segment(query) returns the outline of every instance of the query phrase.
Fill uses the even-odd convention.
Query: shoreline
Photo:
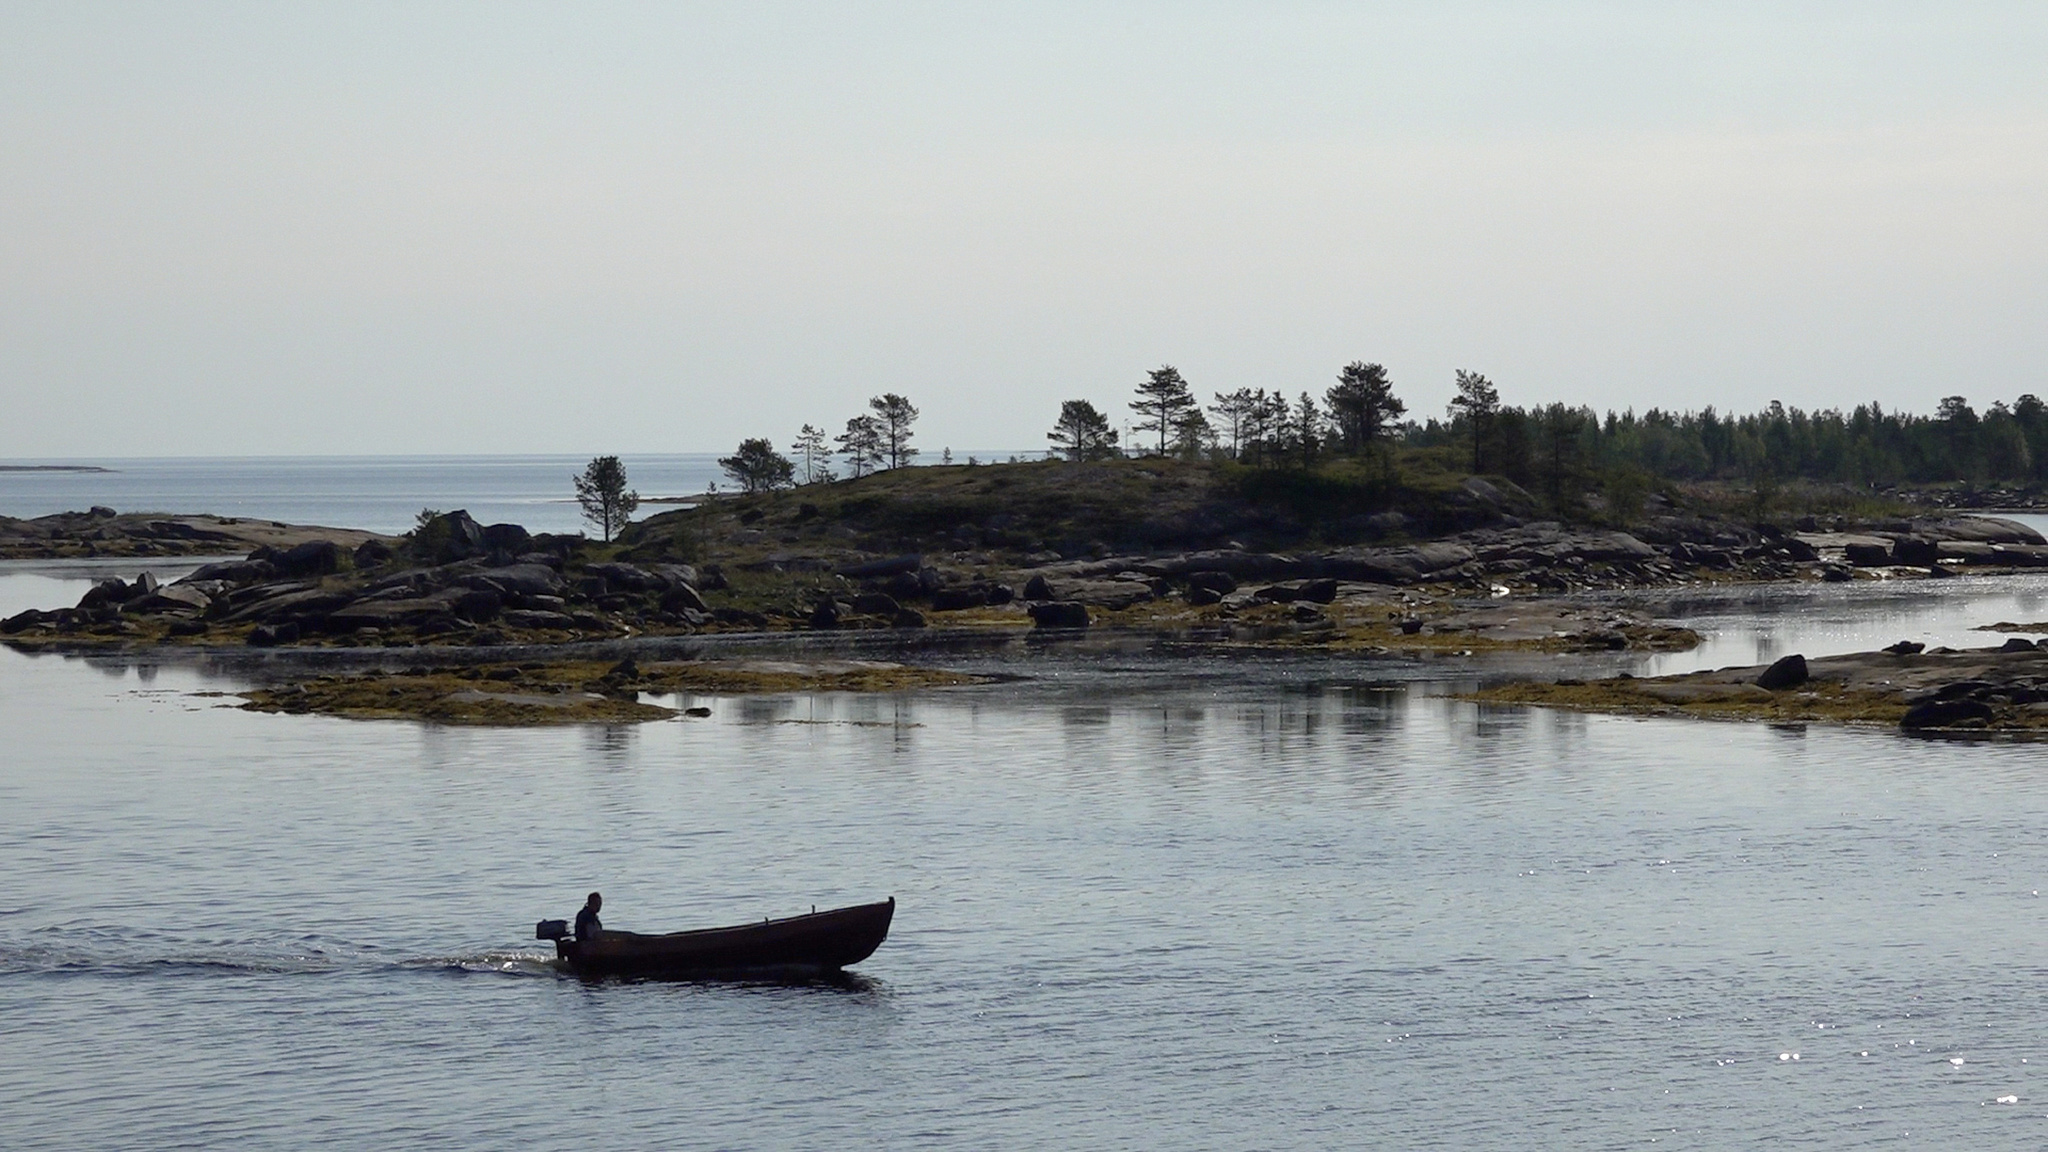
[[[1886,649],[1807,659],[1796,653],[1768,665],[1738,666],[1644,679],[1625,674],[1601,679],[1521,680],[1454,694],[1453,698],[1481,704],[1536,706],[1610,715],[1684,717],[1699,719],[1894,727],[1905,732],[2005,734],[2048,733],[2048,648],[2017,636],[1999,647],[1978,649],[1925,648],[1905,640]]]

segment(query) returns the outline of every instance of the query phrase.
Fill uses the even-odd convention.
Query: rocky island
[[[1364,513],[1329,493],[1273,492],[1244,471],[1188,461],[1149,458],[903,469],[811,489],[708,499],[631,524],[615,541],[530,533],[517,524],[480,525],[462,511],[435,516],[405,537],[219,518],[121,515],[108,509],[0,524],[0,550],[37,556],[201,554],[237,546],[237,557],[206,564],[174,581],[105,579],[74,605],[25,611],[0,622],[0,640],[27,651],[259,648],[389,652],[389,680],[302,681],[286,694],[253,697],[257,707],[475,719],[496,707],[475,684],[446,684],[509,650],[522,653],[501,697],[574,690],[612,701],[587,663],[590,644],[709,634],[863,630],[910,637],[929,627],[1068,634],[1092,627],[1180,631],[1212,645],[1350,652],[1610,651],[1687,649],[1699,639],[1682,625],[1614,604],[1600,592],[1743,581],[1899,579],[2048,566],[2048,541],[2019,523],[1975,516],[1868,519],[1806,515],[1740,520],[1678,494],[1654,494],[1633,520],[1540,520],[1532,497],[1505,480],[1468,476]],[[846,676],[843,671],[807,672],[779,684],[874,689],[933,683],[923,672]],[[533,715],[591,719],[612,705],[556,701]],[[669,668],[634,691],[674,691],[690,677]]]

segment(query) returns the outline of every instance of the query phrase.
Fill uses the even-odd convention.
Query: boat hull
[[[881,903],[861,905],[752,924],[657,935],[607,931],[594,940],[557,939],[558,956],[579,975],[651,978],[685,978],[760,972],[833,972],[870,957],[885,939],[893,917],[894,898]]]

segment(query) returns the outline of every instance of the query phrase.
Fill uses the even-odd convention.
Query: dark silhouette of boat
[[[569,935],[564,921],[541,921],[536,928],[536,938],[554,940],[559,958],[579,975],[651,978],[695,978],[764,973],[830,973],[868,958],[887,936],[895,905],[893,897],[886,901],[742,925],[662,934],[645,934],[607,930],[587,942]]]

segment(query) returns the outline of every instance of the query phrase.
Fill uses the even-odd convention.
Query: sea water
[[[1613,718],[1465,704],[1445,697],[1501,665],[1459,655],[1421,660],[1206,655],[1134,641],[961,652],[959,661],[1024,677],[993,686],[900,694],[668,699],[712,714],[632,727],[494,730],[239,712],[233,665],[0,654],[0,1100],[0,1142],[23,1147],[665,1148],[952,1147],[1222,1148],[2037,1147],[2048,1137],[2048,962],[2042,961],[2048,779],[2039,743],[1925,741],[1882,731]],[[658,931],[897,897],[894,932],[844,985],[585,983],[555,970],[531,924],[570,913],[597,888],[612,926]],[[1711,647],[1753,655],[1764,637],[1818,653],[1904,632],[1965,638],[2039,594],[2038,580],[1918,582],[1918,601],[1873,584],[1812,599],[1737,591],[1695,606]],[[1540,664],[1558,672],[1655,663],[1601,655]],[[73,600],[87,577],[42,569]]]

